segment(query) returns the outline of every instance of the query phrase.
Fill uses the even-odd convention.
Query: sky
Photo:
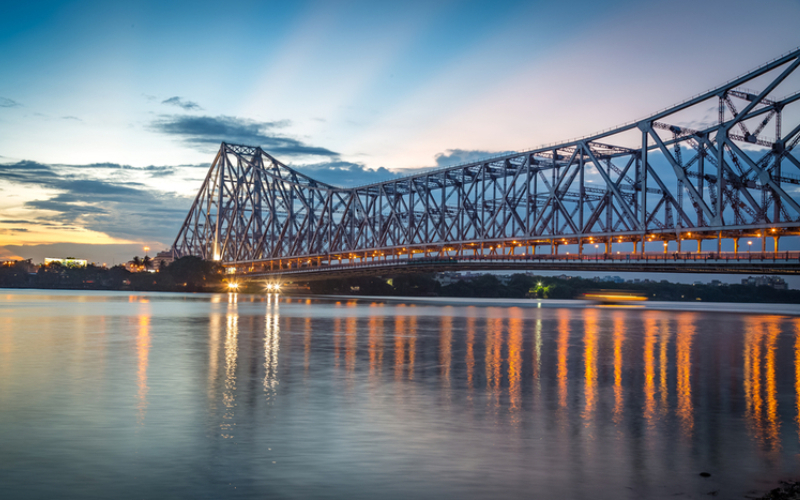
[[[121,262],[148,245],[154,251],[170,247],[221,141],[260,146],[281,161],[324,181],[346,186],[387,179],[417,169],[453,164],[584,135],[642,117],[718,85],[800,45],[799,0],[638,2],[632,1],[468,1],[338,2],[315,2],[45,2],[4,2],[0,22],[0,256],[40,259],[54,252],[71,252],[98,262]]]

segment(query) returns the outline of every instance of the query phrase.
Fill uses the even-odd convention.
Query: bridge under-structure
[[[284,164],[258,147],[222,143],[173,245],[174,256],[194,255],[221,263],[232,274],[242,277],[309,280],[338,276],[466,269],[751,273],[800,274],[800,253],[780,250],[780,238],[800,235],[800,160],[792,153],[800,140],[800,49],[796,49],[742,76],[646,118],[593,135],[533,149],[352,188],[337,187],[316,180]],[[723,251],[723,240],[734,240],[733,251]]]

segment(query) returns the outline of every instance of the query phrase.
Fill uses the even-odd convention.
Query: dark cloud
[[[317,156],[338,157],[338,153],[325,148],[308,145],[298,140],[274,133],[275,129],[286,127],[289,121],[260,122],[241,118],[221,116],[217,117],[201,116],[196,117],[172,115],[162,117],[151,124],[153,128],[162,133],[181,137],[190,144],[206,146],[211,145],[217,145],[221,142],[225,142],[255,146],[261,146],[266,152],[279,156]]]
[[[443,153],[435,155],[435,159],[437,167],[453,166],[462,164],[475,162],[490,158],[515,153],[512,151],[496,152],[477,150],[448,149]]]
[[[21,106],[21,104],[11,99],[3,97],[0,97],[0,107],[10,108],[13,107]]]
[[[342,161],[334,161],[309,165],[297,166],[292,166],[294,169],[319,181],[336,186],[343,187],[351,187],[389,180],[401,176],[383,167],[376,169],[370,169],[361,164]]]
[[[162,104],[170,105],[182,108],[189,111],[194,110],[198,110],[203,109],[196,103],[191,101],[185,100],[178,96],[175,96],[168,99],[162,101]]]
[[[54,226],[55,224],[49,222],[37,220],[29,219],[3,219],[5,220],[0,220],[0,224],[18,224],[33,225],[50,226]]]

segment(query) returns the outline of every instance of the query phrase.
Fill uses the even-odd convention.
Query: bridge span
[[[368,257],[341,263],[325,264],[307,260],[296,264],[290,264],[279,270],[255,265],[245,268],[228,267],[230,271],[248,280],[279,281],[310,281],[357,276],[388,276],[408,273],[460,271],[540,271],[670,273],[785,274],[800,275],[800,251],[743,254],[723,253],[671,253],[566,255],[514,255],[401,258]]]
[[[316,180],[284,164],[259,147],[222,143],[172,248],[175,256],[194,255],[218,261],[234,274],[258,277],[294,276],[306,279],[338,275],[461,269],[627,271],[667,272],[798,273],[798,258],[780,243],[800,235],[800,161],[794,151],[800,138],[800,51],[796,49],[746,74],[646,118],[589,136],[533,149],[352,188],[337,187]]]

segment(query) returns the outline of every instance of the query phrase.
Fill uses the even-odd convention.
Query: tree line
[[[159,266],[158,272],[131,272],[120,264],[109,268],[97,266],[90,264],[85,267],[68,267],[56,262],[36,267],[25,261],[19,261],[13,265],[0,267],[0,287],[9,288],[78,289],[156,291],[217,291],[221,289],[223,278],[223,267],[216,263],[192,256],[187,256],[176,260],[168,265]],[[138,264],[142,270],[152,269],[150,258],[146,257]]]

